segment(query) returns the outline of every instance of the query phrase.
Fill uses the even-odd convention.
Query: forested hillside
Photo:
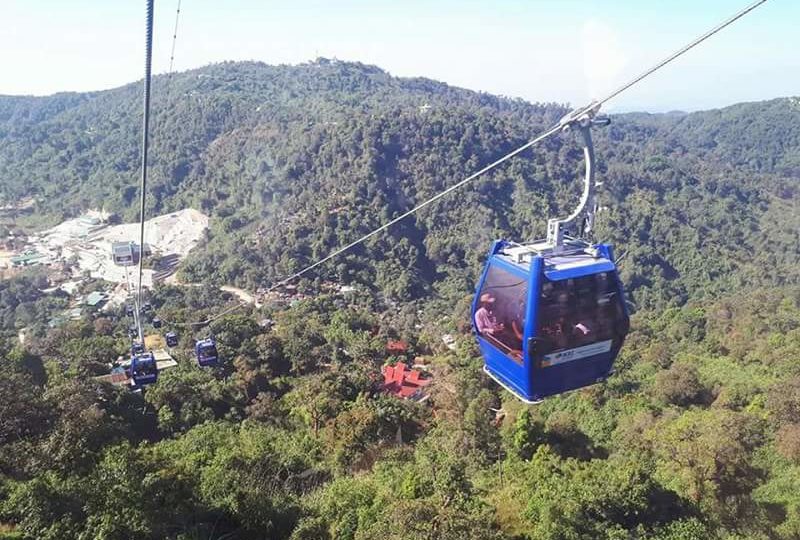
[[[604,210],[598,217],[598,238],[615,243],[634,314],[630,334],[608,382],[527,407],[486,378],[469,326],[467,304],[490,243],[494,238],[526,239],[543,234],[546,220],[571,208],[578,196],[583,155],[570,134],[556,137],[330,264],[300,284],[310,298],[287,306],[250,307],[215,320],[208,328],[181,328],[177,364],[141,395],[94,380],[130,348],[123,308],[50,329],[43,322],[67,300],[42,293],[47,278],[30,269],[0,284],[0,539],[202,539],[685,540],[795,540],[800,534],[800,106],[792,97],[696,113],[614,115],[611,127],[595,130]],[[180,271],[184,281],[263,287],[390,219],[528,140],[569,111],[563,104],[538,105],[466,91],[425,79],[397,79],[372,66],[321,60],[298,67],[229,62],[154,80],[151,213],[192,206],[211,214],[211,232]],[[139,84],[110,91],[45,97],[0,97],[0,206],[34,196],[35,212],[18,220],[29,229],[98,206],[132,221],[137,215]],[[158,286],[147,298],[165,321],[200,320],[231,301],[215,287]],[[380,391],[382,366],[400,361],[423,363],[432,379],[426,403],[398,399]],[[222,366],[203,371],[193,362],[192,340],[211,333],[218,339]],[[327,279],[357,286],[349,297],[319,286]],[[23,347],[14,337],[21,328],[32,329]],[[443,345],[444,332],[455,335],[454,350]]]
[[[562,105],[536,105],[470,92],[425,79],[395,79],[374,66],[322,61],[293,67],[248,63],[222,64],[155,80],[150,210],[158,213],[189,205],[216,216],[208,245],[185,266],[185,277],[240,285],[252,289],[268,284],[407,209],[526,141],[568,111]],[[800,104],[788,98],[687,115],[617,115],[611,127],[596,134],[603,189],[598,237],[616,242],[618,253],[626,252],[626,278],[637,307],[676,306],[702,291],[719,292],[744,284],[788,283],[797,278],[798,176],[800,169]],[[542,235],[546,220],[573,206],[580,186],[581,152],[572,136],[556,137],[470,187],[414,217],[321,271],[321,276],[370,285],[399,300],[418,298],[434,290],[451,299],[470,290],[490,241],[500,236],[516,239]],[[0,98],[0,196],[8,202],[35,195],[38,215],[79,215],[86,207],[103,206],[130,221],[137,216],[139,85],[130,85],[110,92],[40,98]]]

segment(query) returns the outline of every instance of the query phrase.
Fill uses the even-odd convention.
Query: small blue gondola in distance
[[[167,332],[165,335],[165,340],[168,347],[175,347],[177,346],[179,342],[177,334],[174,332]]]
[[[158,369],[156,360],[152,352],[147,351],[139,354],[132,355],[130,370],[130,375],[136,387],[141,387],[156,383],[158,376]]]
[[[144,353],[145,349],[144,345],[141,342],[135,341],[132,344],[131,348],[131,352],[133,356]]]
[[[196,341],[195,350],[197,362],[200,367],[209,367],[216,366],[219,362],[215,339],[211,338],[207,338],[202,340]]]

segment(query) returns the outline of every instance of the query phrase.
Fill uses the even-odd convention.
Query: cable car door
[[[526,327],[526,320],[530,320],[531,280],[529,271],[492,254],[489,259],[477,289],[472,308],[472,318],[473,326],[485,364],[485,370],[502,385],[522,399],[530,399],[530,385],[529,366],[526,360],[527,344],[530,334]]]
[[[608,377],[628,329],[628,318],[624,304],[623,293],[612,263],[606,261],[605,265],[593,265],[600,270],[593,270],[572,278],[550,279],[544,274],[540,276],[541,290],[538,300],[535,347],[530,359],[535,392],[543,397],[569,391],[599,382]]]

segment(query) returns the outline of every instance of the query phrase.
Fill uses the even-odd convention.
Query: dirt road
[[[236,287],[230,286],[221,286],[220,289],[225,292],[228,292],[235,295],[244,302],[255,305],[256,308],[261,308],[261,303],[256,300],[255,296],[242,289]]]

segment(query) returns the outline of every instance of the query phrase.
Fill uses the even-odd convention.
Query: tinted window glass
[[[488,271],[484,282],[480,291],[475,313],[473,315],[476,327],[480,335],[517,360],[521,361],[521,356],[528,283],[526,278],[522,278],[508,272],[496,266],[491,266]]]
[[[540,295],[538,330],[537,335],[540,339],[542,353],[547,353],[564,349],[570,349],[602,341],[622,339],[627,330],[627,322],[613,272],[604,272],[598,274],[560,281],[544,281]]]
[[[139,376],[153,375],[157,371],[157,367],[155,362],[149,358],[145,358],[145,359],[138,361],[134,370],[134,375]]]

